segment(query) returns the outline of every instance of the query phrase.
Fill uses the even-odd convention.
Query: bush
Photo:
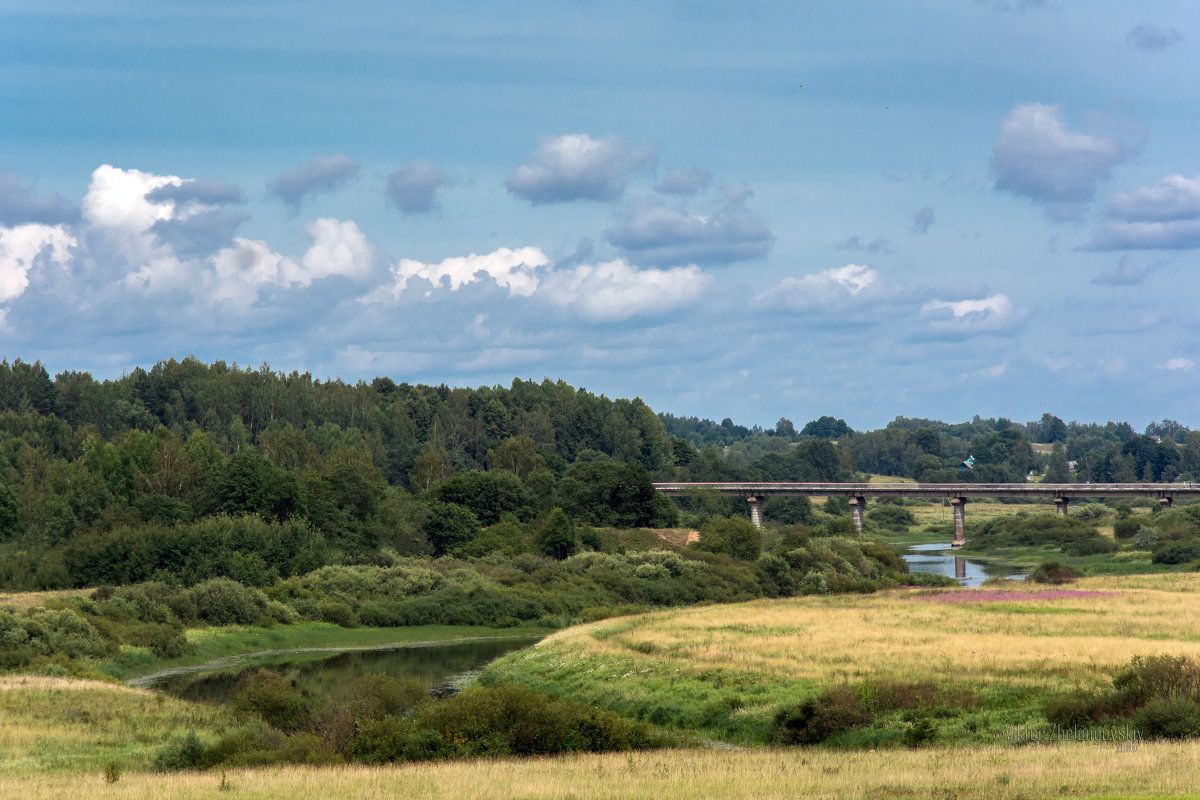
[[[910,526],[917,524],[917,520],[911,511],[905,507],[892,504],[884,504],[876,507],[867,513],[868,520],[882,527],[898,531],[906,530]]]
[[[1064,545],[1062,550],[1065,554],[1073,556],[1083,556],[1099,554],[1112,554],[1118,549],[1117,543],[1113,540],[1101,535],[1096,535]]]
[[[232,695],[232,705],[239,713],[255,715],[273,727],[286,732],[298,731],[309,722],[313,711],[310,700],[279,674],[266,669],[259,669],[244,676],[239,680]]]
[[[1131,717],[1132,725],[1146,738],[1168,738],[1179,739],[1192,737],[1200,734],[1200,704],[1191,699],[1182,697],[1154,698]]]
[[[819,744],[835,734],[866,723],[871,719],[870,714],[859,704],[857,695],[846,685],[838,690],[828,690],[819,697],[808,700],[798,706],[781,709],[776,715],[771,726],[770,739],[773,743],[786,745],[805,744]]]
[[[1133,540],[1137,534],[1141,525],[1140,518],[1127,515],[1117,519],[1114,523],[1113,529],[1115,537],[1119,540],[1124,541]]]
[[[1200,540],[1161,543],[1153,547],[1151,559],[1152,563],[1168,565],[1189,563],[1200,557]]]
[[[1053,697],[1046,701],[1043,712],[1048,722],[1066,728],[1098,722],[1111,711],[1104,697],[1082,691],[1077,691]]]
[[[228,578],[216,578],[197,585],[191,591],[196,603],[196,615],[201,620],[215,625],[252,624],[263,614],[266,608],[266,600],[257,590],[246,587]]]
[[[762,532],[749,521],[740,517],[733,517],[722,519],[714,519],[704,524],[700,530],[699,549],[716,553],[723,553],[742,560],[753,561],[759,557],[762,547]]]
[[[1031,580],[1038,583],[1053,584],[1064,584],[1083,577],[1083,573],[1076,568],[1054,561],[1048,561],[1039,565],[1030,576]]]
[[[207,769],[215,764],[214,757],[210,750],[198,736],[194,730],[185,735],[173,738],[153,755],[151,762],[152,769],[162,772],[169,771]]]

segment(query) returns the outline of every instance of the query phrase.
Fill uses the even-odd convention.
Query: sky
[[[552,378],[612,397],[641,397],[658,411],[766,426],[833,415],[864,431],[901,416],[963,421],[976,415],[1146,424],[1166,417],[1200,429],[1200,4],[1187,0],[996,0],[661,2],[151,2],[7,0],[0,4],[0,356],[109,379],[168,358],[194,357],[345,379],[479,386]]]

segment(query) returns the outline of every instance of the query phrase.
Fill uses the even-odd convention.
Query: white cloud
[[[353,221],[341,221],[329,218],[320,218],[307,225],[306,230],[314,241],[302,260],[303,272],[293,281],[302,286],[308,286],[312,280],[338,275],[353,278],[362,278],[370,272],[373,258],[373,251],[368,241]]]
[[[76,239],[68,233],[62,225],[52,226],[34,223],[30,223],[8,228],[0,227],[0,302],[5,302],[21,296],[29,284],[29,277],[39,258],[61,267],[67,267],[71,260],[70,248],[77,246]]]
[[[221,249],[211,260],[216,282],[211,295],[212,300],[219,303],[224,302],[247,307],[256,300],[260,287],[290,283],[300,274],[300,267],[293,261],[273,251],[265,242],[236,238],[233,247]]]
[[[491,253],[481,255],[473,254],[463,257],[451,257],[437,263],[427,263],[404,258],[391,268],[395,279],[393,285],[379,288],[364,300],[375,302],[388,298],[398,299],[413,278],[422,278],[437,287],[447,283],[452,292],[475,281],[479,273],[483,273],[515,295],[530,296],[538,287],[537,270],[550,264],[550,260],[538,247],[526,247],[517,249],[501,248]]]
[[[270,287],[308,287],[316,280],[333,276],[363,278],[370,270],[373,253],[371,246],[354,222],[323,218],[311,223],[305,228],[314,241],[299,263],[274,251],[263,241],[235,238],[233,247],[223,248],[209,260],[215,280],[210,295],[211,301],[245,307],[256,301],[260,289]]]
[[[536,205],[584,199],[606,201],[616,199],[623,191],[631,172],[657,160],[653,148],[631,150],[618,136],[595,140],[586,134],[569,134],[547,139],[514,170],[506,182],[508,190]]]
[[[775,288],[759,297],[760,302],[787,307],[794,310],[809,311],[842,306],[877,284],[878,272],[866,266],[850,264],[843,267],[829,269],[818,273],[805,275],[799,278],[785,278]]]
[[[666,270],[638,268],[621,259],[594,265],[582,265],[557,269],[538,247],[502,248],[488,254],[449,258],[437,263],[426,263],[409,259],[402,260],[392,267],[393,283],[375,290],[361,300],[366,304],[400,299],[414,279],[423,279],[438,288],[456,291],[466,285],[488,280],[507,290],[509,295],[539,299],[592,320],[623,319],[649,312],[676,308],[697,298],[711,282],[711,278],[694,265]],[[475,329],[481,327],[483,319],[476,317]]]
[[[1098,182],[1108,177],[1112,168],[1134,154],[1140,146],[1141,132],[1130,129],[1124,139],[1069,131],[1062,119],[1062,106],[1032,103],[1014,107],[1001,124],[1001,131],[993,148],[991,170],[995,178],[995,188],[1044,204],[1052,217],[1067,217],[1077,213],[1079,205],[1092,199]]]
[[[1187,358],[1178,357],[1167,360],[1164,364],[1164,368],[1168,370],[1190,371],[1195,366],[1195,362]]]
[[[623,259],[592,265],[581,265],[569,270],[552,271],[546,277],[539,294],[558,306],[572,310],[591,320],[619,320],[649,312],[670,310],[691,303],[711,284],[712,278],[693,265],[665,270],[636,268]]]
[[[929,318],[931,332],[952,337],[967,337],[981,334],[1005,332],[1024,316],[1017,312],[1009,298],[1003,294],[996,294],[985,298],[956,301],[935,300],[922,305],[920,316]]]

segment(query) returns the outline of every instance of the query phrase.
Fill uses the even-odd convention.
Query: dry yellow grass
[[[90,593],[90,590],[54,590],[52,591],[24,592],[20,593],[0,593],[0,609],[7,609],[12,611],[19,612],[38,606],[44,605],[47,600]]]
[[[84,797],[94,800],[169,800],[225,796],[250,800],[305,797],[354,800],[472,798],[499,800],[569,798],[605,800],[696,800],[700,798],[740,798],[774,800],[802,798],[984,798],[1001,800],[1037,797],[1195,796],[1200,784],[1200,743],[1173,744],[1155,743],[1124,751],[1112,746],[1073,744],[1003,748],[900,750],[849,752],[810,750],[722,751],[698,750],[539,759],[420,764],[390,767],[303,768],[293,767],[163,775],[127,774],[111,785],[99,774],[78,776],[50,773],[22,778],[0,775],[0,797],[39,800]]]
[[[1047,587],[1017,583],[1002,587],[1016,598],[974,602],[945,602],[929,598],[930,592],[902,590],[867,596],[811,597],[660,612],[630,619],[598,622],[551,636],[533,652],[567,663],[620,663],[625,674],[632,659],[634,676],[650,672],[727,670],[780,679],[808,678],[823,683],[832,679],[919,678],[962,680],[977,684],[997,681],[1040,688],[1104,683],[1134,655],[1164,653],[1200,656],[1200,633],[1194,620],[1200,608],[1200,576],[1193,574],[1092,578],[1070,587],[1104,593],[1038,599]]]

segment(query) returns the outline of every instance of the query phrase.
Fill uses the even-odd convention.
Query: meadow
[[[928,719],[929,740],[961,745],[994,742],[1009,725],[1045,725],[1042,704],[1053,695],[1105,686],[1136,655],[1200,655],[1200,634],[1194,624],[1195,594],[1200,588],[1200,576],[1189,574],[1090,578],[1063,590],[1011,581],[976,590],[900,589],[863,596],[817,596],[685,609],[598,622],[554,634],[532,649],[501,658],[482,673],[484,682],[516,681],[547,693],[564,693],[647,721],[747,745],[769,742],[778,712],[841,687],[855,696],[909,694],[913,702],[888,704],[871,724],[830,743],[861,747],[897,745],[916,722],[914,712]]]

